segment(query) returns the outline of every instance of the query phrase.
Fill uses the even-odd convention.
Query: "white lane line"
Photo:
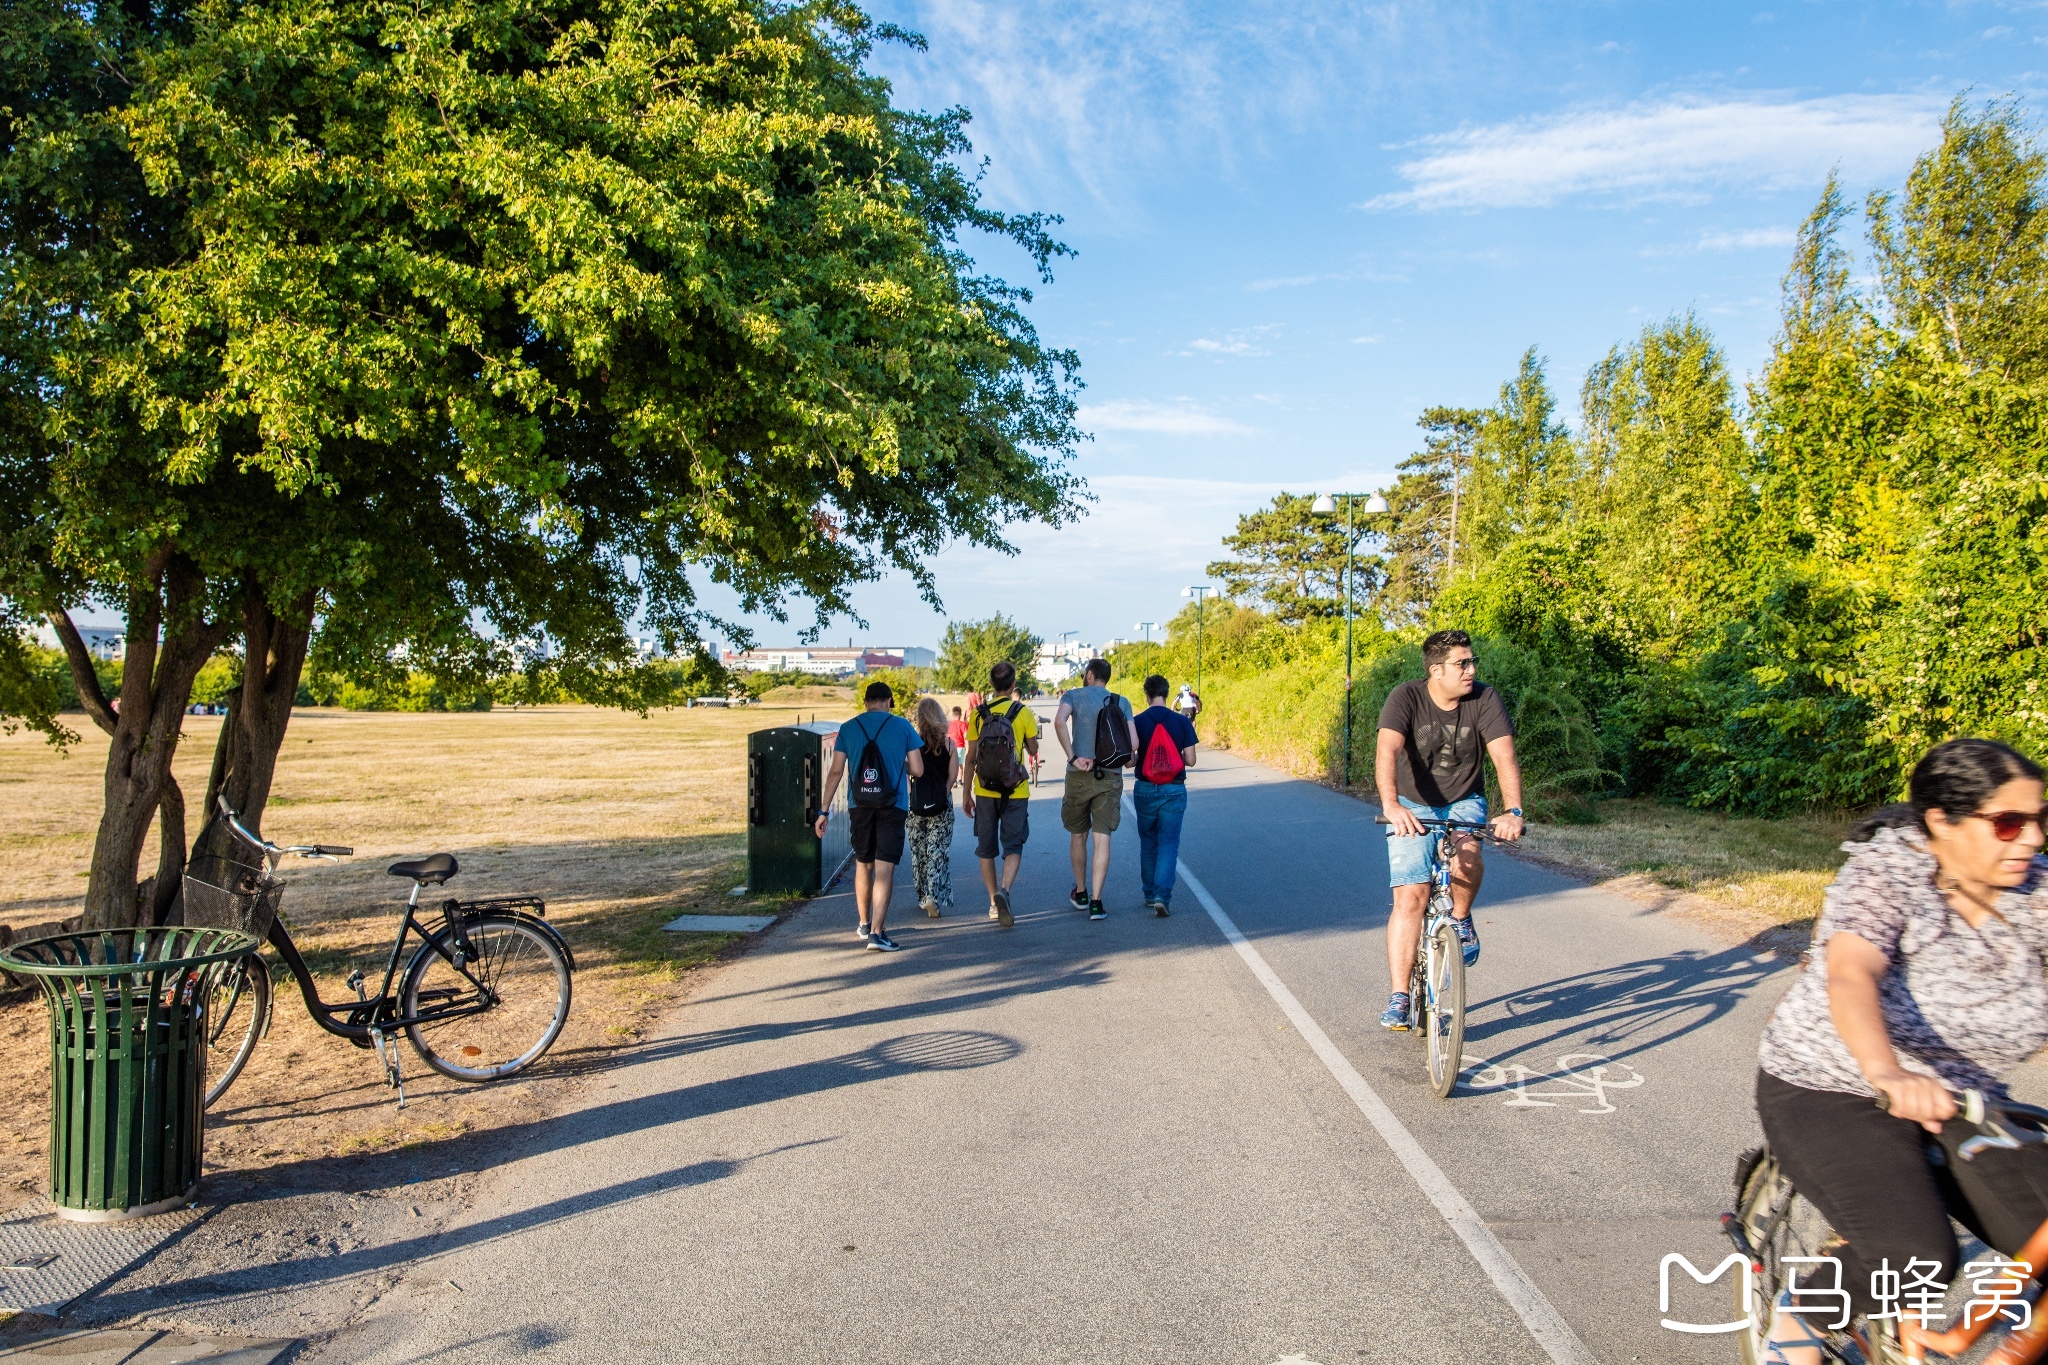
[[[1501,1293],[1551,1360],[1560,1365],[1598,1365],[1594,1356],[1508,1252],[1412,1134],[1345,1057],[1185,864],[1177,861],[1177,873],[1304,1040],[1382,1138]]]

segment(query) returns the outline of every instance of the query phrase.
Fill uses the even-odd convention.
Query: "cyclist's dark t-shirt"
[[[1398,732],[1406,740],[1395,765],[1397,794],[1425,806],[1445,806],[1484,791],[1485,744],[1514,732],[1500,695],[1482,682],[1452,710],[1441,709],[1428,692],[1425,680],[1400,683],[1391,693],[1381,711],[1377,728]]]

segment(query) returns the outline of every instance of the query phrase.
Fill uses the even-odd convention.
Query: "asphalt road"
[[[1384,998],[1385,853],[1372,807],[1219,754],[1205,754],[1195,776],[1181,856],[1218,911],[1183,886],[1167,921],[1140,908],[1134,829],[1118,833],[1106,922],[1074,913],[1055,783],[1037,801],[1013,931],[988,922],[964,820],[954,842],[955,911],[930,922],[898,891],[894,956],[859,949],[849,894],[823,896],[722,969],[625,1065],[595,1080],[577,1111],[532,1127],[401,1242],[295,1268],[234,1320],[241,1330],[322,1336],[307,1358],[351,1362],[479,1361],[908,1362],[1291,1362],[1730,1361],[1733,1342],[1660,1328],[1658,1264],[1671,1251],[1709,1268],[1726,1253],[1715,1228],[1737,1152],[1756,1138],[1749,1096],[1756,1037],[1790,965],[1716,942],[1695,929],[1505,857],[1494,858],[1479,908],[1486,951],[1472,974],[1465,1083],[1447,1102],[1428,1091],[1420,1042],[1375,1026]],[[1674,1295],[1672,1317],[1725,1320],[1726,1283]],[[184,1298],[190,1286],[169,1268],[130,1300]]]

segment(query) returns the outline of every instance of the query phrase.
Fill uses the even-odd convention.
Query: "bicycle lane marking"
[[[1285,1016],[1405,1168],[1552,1361],[1560,1365],[1598,1365],[1595,1357],[1500,1242],[1417,1140],[1330,1039],[1184,862],[1177,861],[1177,873]]]

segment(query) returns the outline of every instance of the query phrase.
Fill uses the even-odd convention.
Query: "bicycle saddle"
[[[400,862],[392,865],[387,869],[390,875],[409,878],[423,885],[442,885],[459,871],[459,865],[455,857],[448,853],[435,853],[424,858]]]

